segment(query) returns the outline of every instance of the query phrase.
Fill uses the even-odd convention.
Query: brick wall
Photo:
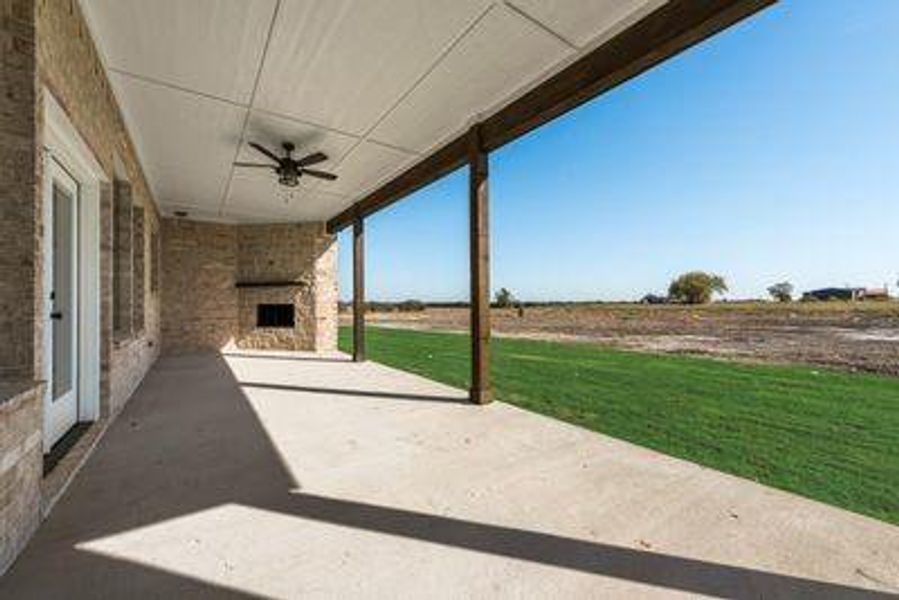
[[[35,27],[36,15],[32,1],[0,0],[0,533],[0,575],[4,572],[35,530],[40,520],[40,500],[42,417],[41,388],[34,385],[36,362],[35,341],[41,333],[37,330],[37,287],[41,265],[37,240],[40,229],[38,206],[35,201],[37,190],[37,122],[34,81],[36,76]]]
[[[118,161],[130,185],[131,199],[135,207],[144,209],[145,238],[159,227],[158,213],[131,139],[77,2],[73,0],[37,0],[36,21],[37,41],[38,107],[45,88],[53,94],[91,150],[111,182],[116,179]],[[133,381],[141,379],[158,355],[160,298],[144,281],[133,286],[143,297],[145,327],[113,341],[113,315],[116,309],[113,303],[113,193],[105,189],[101,195],[101,384],[103,413],[109,415],[123,405],[134,386]],[[146,277],[148,268],[139,275]],[[39,118],[38,131],[40,136],[41,126]]]
[[[162,248],[162,336],[163,350],[168,353],[216,350],[233,343],[237,330],[237,294],[234,285],[237,266],[237,232],[235,226],[174,219],[163,219],[161,244]]]
[[[36,160],[37,156],[34,82],[36,67],[34,44],[35,15],[31,1],[0,0],[0,341],[0,379],[34,379],[35,286],[37,278],[36,251],[36,219],[34,198],[36,189]]]
[[[3,520],[0,541],[0,573],[35,529],[47,480],[40,477],[43,401],[37,390],[29,396],[11,396],[10,389],[31,389],[43,372],[45,358],[42,351],[44,320],[46,291],[42,287],[43,225],[42,221],[43,95],[51,92],[112,182],[117,157],[131,184],[134,205],[144,209],[144,244],[159,227],[158,214],[128,133],[76,0],[0,0],[0,341],[0,473],[0,516]],[[103,185],[100,192],[101,421],[114,417],[159,354],[159,294],[143,281],[136,288],[143,298],[143,333],[115,342],[112,338],[113,315],[112,266],[112,186]],[[69,476],[58,469],[53,476],[58,483]],[[141,276],[146,278],[153,264],[144,264]]]
[[[263,225],[226,225],[165,218],[162,227],[163,348],[166,353],[218,350],[228,347],[327,351],[336,349],[337,314],[336,245],[334,237],[326,233],[322,223]],[[256,328],[256,308],[258,303],[293,304],[295,308],[295,328]],[[291,285],[269,287],[235,287],[238,282],[283,282]]]

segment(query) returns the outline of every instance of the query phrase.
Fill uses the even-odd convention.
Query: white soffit
[[[500,6],[494,6],[472,30],[396,108],[372,133],[373,139],[422,152],[426,151],[469,126],[473,116],[487,112],[531,82],[536,73],[543,73],[573,53],[569,46],[519,15]]]
[[[348,199],[321,191],[297,188],[288,191],[284,188],[272,189],[269,195],[256,194],[259,188],[253,188],[255,194],[245,202],[239,191],[234,202],[230,202],[220,213],[221,217],[231,222],[248,222],[259,223],[316,221],[323,212],[334,210],[335,206],[345,206],[349,204]],[[239,190],[242,183],[236,181]],[[272,186],[274,184],[262,184]]]
[[[185,208],[193,217],[238,222],[326,220],[413,164],[442,143],[464,131],[475,119],[483,118],[662,4],[661,0],[80,0],[162,213]],[[282,140],[297,143],[297,155],[323,150],[330,160],[315,167],[335,172],[340,178],[333,182],[304,178],[289,203],[268,171],[232,168],[232,161],[264,161],[245,141],[257,141],[278,152]]]
[[[569,43],[581,48],[594,47],[664,4],[666,0],[508,0],[508,4],[521,13],[553,31]]]
[[[244,104],[249,102],[277,0],[82,0],[94,26],[100,33],[108,68]]]
[[[437,61],[441,54],[490,5],[488,0],[287,0],[282,4],[261,78],[257,102],[261,108],[313,122],[361,136]]]
[[[379,144],[367,141],[358,145],[343,161],[340,168],[341,177],[337,180],[323,184],[320,189],[331,191],[349,196],[359,193],[365,193],[383,183],[392,175],[412,165],[419,157],[415,155]]]
[[[231,104],[111,72],[112,85],[140,145],[144,169],[152,182],[157,201],[163,205],[171,202],[186,201],[201,205],[217,206],[223,192],[242,127],[245,111]]]

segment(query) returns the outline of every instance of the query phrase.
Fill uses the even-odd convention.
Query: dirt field
[[[740,360],[785,363],[802,363],[899,376],[899,301],[880,303],[798,303],[783,305],[770,303],[718,304],[700,307],[670,306],[649,306],[626,304],[585,304],[526,308],[522,318],[512,309],[494,309],[493,314],[494,335],[525,337],[537,339],[583,341],[642,351],[699,354]],[[368,314],[368,322],[378,326],[465,332],[468,326],[468,311],[463,308],[429,308],[422,312],[382,312]],[[342,323],[351,324],[351,314],[341,314]]]

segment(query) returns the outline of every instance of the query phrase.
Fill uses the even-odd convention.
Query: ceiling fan
[[[266,168],[272,169],[277,175],[279,183],[287,187],[297,187],[301,176],[306,175],[327,180],[336,180],[338,176],[327,172],[306,167],[328,160],[328,156],[321,152],[316,152],[299,159],[294,159],[292,155],[295,150],[295,145],[290,142],[283,142],[282,146],[285,153],[284,157],[279,157],[275,154],[261,145],[253,142],[248,142],[248,145],[272,160],[275,164],[239,162],[233,164],[239,167]]]

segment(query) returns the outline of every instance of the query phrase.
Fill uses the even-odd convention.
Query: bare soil
[[[816,365],[899,376],[899,302],[857,303],[827,302],[782,304],[766,303],[718,303],[701,307],[621,304],[571,304],[525,308],[523,317],[514,309],[495,309],[491,312],[494,335],[560,341],[582,341],[638,351],[693,354],[749,361]],[[377,326],[426,330],[467,331],[469,311],[465,308],[429,308],[419,312],[378,312],[367,315],[367,322]],[[351,314],[341,314],[343,324],[351,324]]]

